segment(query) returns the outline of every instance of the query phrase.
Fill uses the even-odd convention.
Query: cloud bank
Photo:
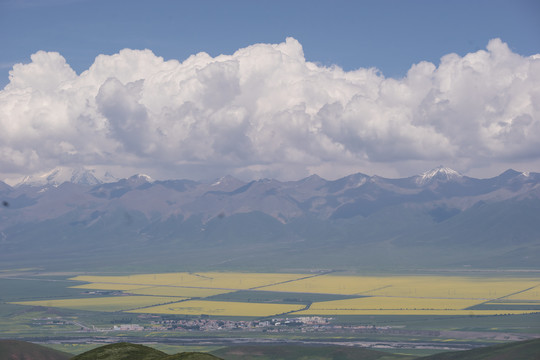
[[[450,54],[443,57],[438,66],[428,62],[414,64],[403,79],[385,78],[376,68],[345,71],[338,67],[324,67],[305,59],[301,44],[291,37],[281,44],[258,44],[240,49],[233,54],[212,57],[205,53],[196,54],[181,62],[174,60],[165,61],[148,50],[123,50],[113,55],[99,55],[91,67],[78,76],[59,53],[40,51],[32,55],[30,64],[15,64],[10,73],[10,82],[0,93],[0,173],[4,175],[27,175],[59,166],[85,166],[144,171],[157,178],[209,178],[230,174],[246,178],[273,177],[283,179],[297,179],[312,173],[331,178],[359,171],[384,175],[409,175],[442,163],[472,173],[519,163],[540,171],[540,55],[525,57],[513,52],[499,39],[491,40],[486,49],[462,56]]]

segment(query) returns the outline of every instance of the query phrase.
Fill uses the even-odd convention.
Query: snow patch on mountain
[[[127,179],[131,183],[135,183],[138,185],[145,183],[153,183],[155,180],[148,175],[144,174],[136,174]]]
[[[460,173],[452,169],[442,166],[433,169],[426,172],[416,177],[415,182],[419,185],[424,185],[430,183],[434,181],[446,182],[459,180],[463,177]]]
[[[68,167],[57,167],[47,172],[40,173],[24,177],[23,179],[16,184],[16,187],[25,185],[30,186],[52,186],[56,187],[65,182],[69,182],[82,185],[98,185],[103,183],[114,182],[118,180],[118,179],[108,172],[100,172],[94,169],[87,169],[83,167],[74,168]]]

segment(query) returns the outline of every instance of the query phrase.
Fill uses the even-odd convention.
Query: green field
[[[483,345],[540,336],[540,314],[535,296],[540,282],[537,276],[516,276],[511,273],[499,273],[495,276],[483,274],[464,276],[447,276],[438,274],[396,275],[385,274],[364,276],[333,273],[265,273],[217,272],[107,275],[43,273],[30,270],[0,273],[0,337],[27,339],[70,339],[70,343],[54,344],[57,349],[87,350],[90,345],[84,343],[89,337],[157,342],[165,346],[181,347],[187,351],[201,345],[201,339],[208,339],[203,348],[217,349],[221,340],[233,336],[261,341],[269,337],[274,341],[354,342],[390,343],[407,341],[409,354],[441,351],[415,349],[413,344],[432,343],[442,348],[446,344],[458,346],[465,344]],[[152,323],[155,319],[197,321],[204,319],[219,319],[230,321],[308,316],[324,315],[337,330],[316,331],[285,328],[267,332],[244,330],[206,332],[186,330],[170,331],[157,329]],[[117,324],[133,324],[141,326],[144,330],[112,330]],[[193,344],[171,345],[172,339],[196,339]],[[349,330],[355,326],[363,326],[362,330]]]

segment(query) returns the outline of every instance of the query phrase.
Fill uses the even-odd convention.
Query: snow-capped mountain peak
[[[69,182],[84,185],[96,185],[108,182],[116,181],[117,179],[108,172],[103,176],[96,175],[96,169],[87,169],[83,167],[72,168],[63,166],[61,167],[57,167],[47,172],[26,176],[16,186],[26,185],[31,186],[58,186],[65,182]]]
[[[415,182],[419,185],[424,185],[433,181],[440,181],[444,182],[457,180],[463,177],[460,173],[452,169],[442,166],[438,166],[440,167],[435,168],[424,173],[416,177]]]
[[[130,182],[139,184],[148,183],[153,183],[154,181],[155,180],[148,175],[139,173],[132,176],[127,180]]]
[[[239,180],[235,178],[230,175],[226,175],[214,181],[211,185],[212,186],[217,186],[227,184],[231,182],[239,182]]]

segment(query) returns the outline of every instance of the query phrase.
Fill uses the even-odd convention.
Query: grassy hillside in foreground
[[[357,347],[335,346],[312,346],[290,345],[265,345],[261,346],[257,345],[233,346],[217,350],[212,353],[227,360],[330,360],[336,359],[343,360],[355,360],[359,359],[366,360],[401,360],[414,359],[415,357],[394,354]]]
[[[540,339],[533,340],[515,342],[508,344],[497,345],[465,351],[455,351],[433,355],[420,358],[423,360],[518,360],[540,360]]]
[[[536,339],[486,347],[465,351],[447,352],[424,357],[418,357],[394,354],[364,348],[340,346],[267,345],[256,345],[232,346],[213,351],[215,355],[198,352],[185,352],[173,355],[168,355],[163,352],[147,346],[129,343],[119,343],[102,346],[73,357],[69,354],[57,351],[43,346],[22,341],[10,340],[0,340],[0,359],[19,360],[93,360],[97,359],[106,360],[242,360],[349,360],[357,359],[368,360],[510,360],[540,360],[540,339]]]
[[[72,358],[74,360],[92,360],[96,359],[111,360],[156,360],[164,358],[167,354],[158,350],[143,345],[127,343],[123,342],[124,343],[118,343],[102,346],[78,355]]]
[[[165,353],[147,346],[136,344],[124,343],[119,343],[102,346],[76,356],[71,359],[74,360],[93,360],[97,359],[104,360],[218,360],[220,359],[210,354],[194,352],[186,352],[173,355],[168,355]]]
[[[15,340],[0,340],[0,359],[19,360],[67,360],[71,358],[71,354],[66,353],[28,342]]]

